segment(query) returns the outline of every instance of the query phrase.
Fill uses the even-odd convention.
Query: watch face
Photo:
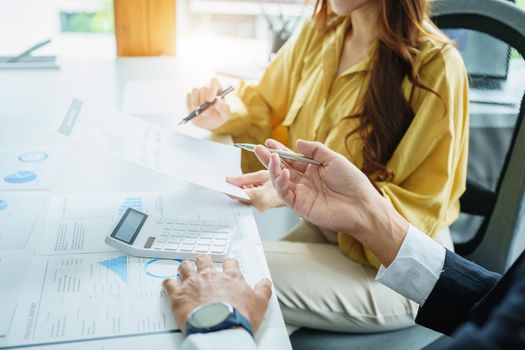
[[[203,306],[193,312],[188,320],[192,326],[199,328],[209,328],[218,325],[226,320],[232,310],[226,305],[222,303],[211,303]]]

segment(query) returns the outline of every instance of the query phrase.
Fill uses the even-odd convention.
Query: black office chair
[[[523,125],[525,78],[525,12],[511,2],[502,0],[436,0],[432,2],[435,23],[455,40],[466,64],[471,86],[469,156],[467,189],[461,200],[461,217],[451,228],[457,252],[493,271],[503,271],[508,265],[512,244],[519,230],[519,224],[524,210],[525,172],[525,129]],[[291,336],[293,349],[375,349],[383,347],[389,349],[419,349],[446,337],[418,325],[402,330],[376,334],[344,334],[305,329],[300,329]]]
[[[463,0],[459,1],[437,1],[436,8],[438,14],[435,19],[437,25],[457,40],[470,76],[471,89],[470,118],[471,118],[467,190],[461,199],[461,217],[451,228],[456,250],[460,254],[493,271],[503,272],[508,265],[511,248],[518,231],[523,209],[523,194],[525,187],[525,143],[523,129],[525,78],[525,16],[523,11],[509,1],[487,0]],[[476,39],[474,45],[462,49],[462,39],[467,47],[470,39]]]

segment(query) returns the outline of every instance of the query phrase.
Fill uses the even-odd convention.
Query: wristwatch
[[[253,338],[253,330],[249,321],[230,304],[223,302],[217,302],[213,303],[205,304],[194,309],[189,316],[186,325],[186,335],[188,336],[192,334],[213,332],[238,327],[243,327]]]

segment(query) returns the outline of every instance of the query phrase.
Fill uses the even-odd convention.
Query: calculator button
[[[215,221],[205,221],[203,222],[204,226],[217,226],[217,222]]]
[[[228,233],[232,230],[230,228],[220,227],[216,227],[210,230],[213,232],[216,233]]]
[[[207,252],[209,249],[209,245],[198,245],[196,249],[196,252],[203,253]]]
[[[196,239],[194,238],[186,238],[182,240],[182,243],[185,244],[189,244],[194,245],[196,243]]]
[[[177,221],[176,219],[176,224],[181,225],[181,224],[184,225],[188,223],[188,221],[184,219],[178,219]]]
[[[167,237],[159,237],[158,239],[157,237],[157,242],[160,243],[165,243],[167,239]]]
[[[227,240],[229,237],[229,235],[225,234],[217,234],[216,236],[215,234],[215,239],[218,240]]]
[[[201,245],[210,245],[211,243],[211,239],[207,239],[201,238],[198,240],[198,244]]]
[[[168,243],[180,243],[181,239],[180,237],[171,237],[168,239]]]
[[[225,249],[225,247],[223,247],[213,246],[211,249],[211,253],[223,253]]]
[[[155,249],[160,250],[162,247],[164,243],[156,242],[153,247]]]
[[[199,237],[199,235],[195,233],[186,233],[185,238],[195,238]]]
[[[225,240],[215,240],[214,242],[214,246],[226,246],[227,241]]]
[[[212,239],[213,237],[214,236],[210,233],[204,232],[205,233],[201,233],[201,235],[199,237],[203,239]]]
[[[186,252],[190,252],[193,251],[193,245],[190,245],[182,244],[180,248],[180,251]]]
[[[178,243],[167,243],[164,247],[165,250],[177,250],[179,245]]]

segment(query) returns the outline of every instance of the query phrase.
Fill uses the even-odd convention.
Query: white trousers
[[[312,224],[302,221],[290,231],[283,241],[264,243],[264,249],[281,308],[287,325],[333,331],[367,333],[393,330],[412,326],[418,310],[418,305],[375,281],[377,270],[350,260],[338,250],[336,233],[322,230]],[[452,249],[452,242],[448,228],[436,234],[436,240],[448,248]]]

